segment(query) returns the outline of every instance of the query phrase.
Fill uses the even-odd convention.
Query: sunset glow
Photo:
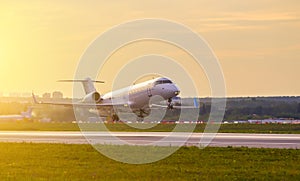
[[[25,1],[5,1],[1,1],[0,14],[0,92],[29,92],[33,90],[39,94],[56,90],[64,92],[66,96],[72,96],[72,85],[56,83],[60,79],[69,79],[73,78],[79,60],[84,51],[96,37],[113,26],[135,19],[152,18],[166,19],[183,24],[201,35],[209,44],[218,58],[222,67],[226,84],[228,96],[256,96],[285,95],[300,95],[299,73],[300,61],[300,2],[292,0],[286,1],[239,1],[235,0],[223,1],[175,1],[170,5],[169,1],[150,1],[144,2],[135,0],[129,1],[37,1],[33,0]],[[148,42],[144,42],[121,49],[107,64],[98,78],[106,81],[106,85],[99,85],[100,92],[106,92],[110,90],[113,76],[122,65],[142,53],[157,53],[173,57],[184,64],[190,71],[194,67],[188,57],[175,48],[167,45]],[[204,73],[199,69],[190,72],[195,76],[199,76],[201,81],[198,86],[201,91],[200,96],[210,96],[209,86]]]

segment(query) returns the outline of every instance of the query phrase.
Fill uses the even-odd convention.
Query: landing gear
[[[173,105],[172,100],[170,97],[168,100],[168,106],[167,104],[168,108],[169,109],[173,109]]]
[[[114,122],[118,122],[119,120],[119,116],[117,114],[113,114],[112,117],[112,121]]]
[[[144,109],[140,109],[137,115],[137,122],[143,122],[144,121],[144,117],[148,115],[148,114]]]
[[[143,122],[144,121],[144,117],[139,117],[138,115],[137,120],[137,122]]]

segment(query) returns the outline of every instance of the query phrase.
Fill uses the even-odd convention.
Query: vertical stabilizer
[[[89,78],[87,78],[83,81],[82,82],[84,89],[85,93],[88,94],[92,92],[96,92],[96,89],[94,85],[92,80],[90,79],[92,78],[87,77]]]
[[[199,108],[198,98],[197,100],[196,96],[193,100],[194,106],[195,108]]]
[[[27,111],[26,112],[22,112],[21,115],[25,118],[31,118],[32,116],[32,107],[29,107]]]

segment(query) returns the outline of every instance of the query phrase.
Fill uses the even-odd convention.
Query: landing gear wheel
[[[143,122],[144,121],[144,117],[139,117],[138,115],[137,120],[137,122]]]
[[[113,114],[112,117],[112,121],[114,122],[118,122],[119,120],[119,116],[117,114]]]
[[[168,106],[167,104],[168,108],[169,109],[173,109],[173,105],[172,100],[170,97],[168,100]]]

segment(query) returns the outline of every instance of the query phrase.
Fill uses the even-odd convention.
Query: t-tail
[[[100,81],[92,80],[92,79],[88,77],[82,80],[60,80],[57,82],[81,82],[83,84],[84,90],[86,95],[92,93],[92,92],[96,92],[96,87],[95,89],[94,83],[104,83],[104,81]]]
[[[99,92],[97,92],[96,87],[95,89],[94,83],[104,83],[104,81],[102,81],[92,80],[92,79],[88,77],[82,80],[60,80],[57,82],[81,82],[83,85],[84,90],[86,95],[85,96],[82,101],[83,102],[96,103],[100,101],[101,101],[101,96]]]

